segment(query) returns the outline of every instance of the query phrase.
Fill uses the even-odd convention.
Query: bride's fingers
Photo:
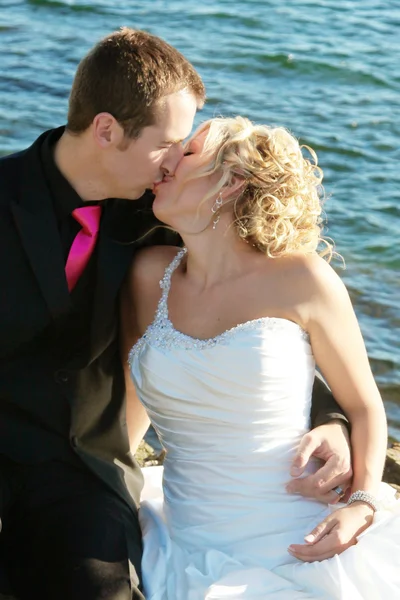
[[[337,522],[334,516],[330,516],[320,523],[308,534],[304,538],[308,545],[310,544],[314,544],[318,542],[325,536],[330,533],[331,530],[335,527]]]
[[[325,553],[324,553],[313,556],[307,556],[307,557],[296,554],[292,552],[290,554],[299,560],[303,562],[320,562],[324,560],[332,558],[338,552],[330,551]]]
[[[305,562],[310,562],[323,560],[327,557],[331,557],[337,554],[336,540],[334,534],[328,534],[323,539],[316,543],[303,545],[299,544],[293,544],[289,546],[288,551],[290,554]]]
[[[308,543],[303,545],[299,544],[294,544],[289,547],[288,550],[291,555],[305,562],[311,562],[324,560],[342,552],[357,542],[355,537],[344,542],[340,533],[339,528],[336,524],[327,534],[319,540],[312,544]]]

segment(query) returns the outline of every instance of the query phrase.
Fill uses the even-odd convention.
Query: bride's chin
[[[160,215],[168,212],[168,210],[166,210],[165,203],[160,201],[156,196],[154,199],[152,207],[153,212],[157,218],[160,218],[159,214]]]
[[[170,222],[173,220],[170,215],[168,210],[164,210],[160,207],[154,206],[154,203],[153,206],[153,213],[156,218],[163,223],[168,226],[173,227],[173,224]]]

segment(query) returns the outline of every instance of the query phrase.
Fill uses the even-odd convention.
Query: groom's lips
[[[162,179],[161,181],[155,182],[153,185],[153,193],[156,193],[156,191],[158,187],[163,181]]]
[[[174,178],[171,176],[165,176],[163,179],[153,184],[153,193],[155,194],[157,190],[157,189],[161,184],[166,183],[172,180]]]

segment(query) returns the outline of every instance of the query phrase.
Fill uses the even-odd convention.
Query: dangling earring
[[[219,197],[216,200],[214,204],[211,209],[211,212],[214,214],[218,212],[221,207],[223,203],[222,195],[220,191]],[[220,219],[220,212],[215,219],[213,221],[213,227],[211,227],[215,230],[218,223]]]

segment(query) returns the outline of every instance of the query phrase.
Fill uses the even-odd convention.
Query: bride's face
[[[207,130],[200,133],[187,144],[184,155],[179,163],[173,176],[167,176],[154,188],[155,198],[153,205],[153,212],[159,220],[181,233],[198,233],[204,230],[210,223],[213,217],[211,210],[217,196],[216,194],[209,198],[203,200],[221,177],[217,173],[199,178],[192,177],[211,158],[203,153],[203,147],[207,134]]]

